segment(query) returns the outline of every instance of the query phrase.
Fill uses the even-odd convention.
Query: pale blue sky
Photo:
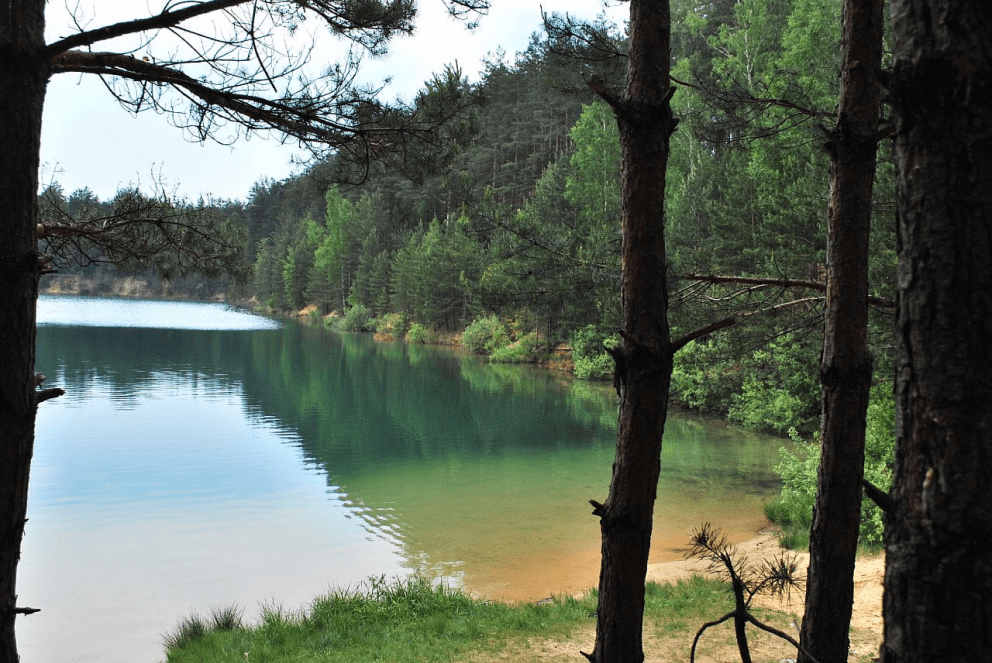
[[[181,195],[194,199],[202,195],[245,200],[253,183],[264,177],[280,180],[299,170],[291,161],[298,152],[291,146],[258,137],[229,146],[191,143],[183,132],[171,126],[165,118],[148,112],[133,118],[114,102],[97,77],[66,74],[55,77],[49,85],[42,136],[42,187],[56,179],[68,193],[86,185],[102,199],[110,198],[121,187],[136,183],[146,190],[152,181],[160,178]],[[363,70],[372,83],[391,75],[393,82],[385,91],[387,98],[410,98],[431,75],[456,59],[470,79],[477,81],[482,59],[502,46],[509,56],[526,48],[530,35],[540,29],[540,10],[566,12],[579,18],[593,19],[604,10],[603,0],[493,0],[492,9],[473,33],[447,15],[440,0],[421,0],[416,35],[394,41],[388,57],[367,63]],[[81,4],[91,19],[90,29],[127,18],[146,3],[127,0],[84,0]],[[49,3],[49,39],[71,34],[63,4],[57,1]],[[620,25],[625,19],[628,5],[610,0],[607,14]],[[148,4],[156,11],[162,0],[149,0]]]

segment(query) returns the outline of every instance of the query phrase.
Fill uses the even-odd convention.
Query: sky
[[[267,177],[279,181],[302,170],[292,159],[304,155],[292,145],[282,145],[277,139],[257,136],[228,145],[196,143],[162,116],[147,112],[134,117],[116,103],[98,77],[61,74],[53,77],[49,85],[43,121],[41,160],[41,187],[58,181],[67,194],[86,186],[101,199],[110,199],[121,187],[136,186],[149,192],[154,181],[163,183],[179,196],[194,200],[202,196],[246,200],[253,184]],[[394,39],[388,56],[363,63],[365,81],[377,83],[390,76],[392,83],[383,91],[386,101],[398,98],[409,100],[430,76],[456,60],[471,81],[478,81],[483,60],[501,48],[509,59],[526,48],[531,34],[541,29],[540,9],[590,20],[604,12],[620,26],[626,18],[627,4],[611,0],[512,0],[492,0],[492,7],[473,32],[448,15],[441,0],[420,0],[415,35]],[[91,29],[141,15],[134,13],[142,8],[144,17],[159,10],[164,0],[81,0]],[[73,33],[63,1],[49,2],[47,20],[49,41]]]

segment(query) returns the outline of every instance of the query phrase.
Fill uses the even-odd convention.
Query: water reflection
[[[368,336],[330,334],[289,323],[282,329],[219,330],[49,325],[38,330],[39,369],[68,394],[41,406],[20,590],[46,610],[18,625],[25,661],[68,661],[68,651],[84,651],[77,660],[156,660],[160,635],[190,610],[238,602],[249,607],[268,598],[295,608],[328,587],[354,585],[370,575],[424,572],[491,596],[530,600],[594,585],[598,569],[599,531],[586,500],[604,498],[613,456],[616,404],[610,388],[573,384],[549,371],[492,365],[439,348],[374,343]],[[762,519],[760,506],[777,488],[770,472],[780,442],[719,424],[673,416],[668,423],[656,520],[653,560],[669,559],[689,528],[710,519],[731,532],[748,533]],[[114,319],[136,320],[132,302],[114,300]],[[210,306],[197,310],[201,325],[209,323]],[[108,652],[108,632],[116,639]]]

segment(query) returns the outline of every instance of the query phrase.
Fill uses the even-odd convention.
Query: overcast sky
[[[258,137],[229,146],[191,143],[184,133],[153,112],[133,117],[114,102],[98,77],[63,74],[53,78],[48,89],[42,136],[42,186],[57,180],[67,193],[87,186],[102,199],[111,198],[120,187],[135,184],[147,190],[151,180],[161,179],[183,196],[194,199],[202,195],[245,200],[253,183],[263,178],[284,179],[298,170],[291,158],[299,153],[291,146]],[[540,30],[540,10],[566,12],[578,18],[593,19],[604,10],[604,0],[493,0],[491,10],[474,32],[448,17],[441,0],[420,0],[416,34],[394,40],[387,58],[366,62],[363,71],[370,82],[392,77],[393,82],[385,91],[386,99],[410,99],[426,79],[456,59],[469,79],[477,81],[482,59],[502,48],[509,58],[526,48],[531,34]],[[82,4],[91,19],[90,29],[131,17],[147,3],[133,0],[84,0]],[[72,33],[62,1],[54,0],[48,4],[49,40]],[[623,25],[628,5],[609,0],[605,12],[619,25]],[[155,12],[163,0],[146,0]]]

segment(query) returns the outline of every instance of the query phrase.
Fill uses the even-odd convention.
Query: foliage
[[[411,235],[408,241],[396,254],[392,269],[392,305],[395,310],[411,313],[416,320],[435,327],[442,325],[453,330],[472,307],[473,286],[478,281],[480,269],[480,254],[478,247],[467,233],[467,219],[461,217],[443,222],[432,220],[428,226]]]
[[[750,369],[739,393],[733,395],[727,418],[750,427],[781,433],[785,433],[794,428],[805,431],[815,430],[818,422],[820,386],[817,373],[818,364],[810,360],[811,351],[803,346],[811,342],[792,334],[788,334],[768,342],[766,347],[753,352],[749,360]]]
[[[407,343],[418,344],[428,344],[433,342],[436,337],[436,333],[419,323],[414,323],[407,332],[404,339]]]
[[[500,347],[495,347],[491,352],[491,361],[498,363],[533,363],[539,361],[543,356],[538,335],[535,331],[521,336],[510,344]]]
[[[405,324],[382,329],[383,314],[397,313],[429,330],[455,331],[468,325],[466,346],[517,361],[530,359],[528,353],[502,348],[534,331],[550,346],[569,341],[577,377],[610,380],[614,364],[602,344],[619,325],[619,136],[611,108],[589,95],[579,68],[561,59],[562,49],[585,53],[580,29],[560,19],[549,36],[535,35],[524,52],[488,61],[480,84],[471,88],[488,102],[459,117],[435,155],[419,155],[411,162],[430,164],[417,174],[370,166],[360,187],[328,187],[341,164],[329,159],[284,182],[259,181],[245,204],[217,205],[220,218],[247,234],[254,273],[246,296],[286,312],[317,304],[321,314],[365,306],[383,333],[406,334]],[[822,280],[828,162],[817,125],[831,121],[837,93],[838,4],[832,0],[748,0],[702,4],[673,0],[673,74],[686,83],[673,98],[681,129],[673,134],[666,197],[666,243],[673,280],[686,273]],[[682,334],[729,315],[746,314],[737,326],[688,345],[678,353],[672,379],[673,402],[784,435],[791,427],[807,437],[818,427],[819,304],[814,301],[765,316],[750,315],[763,308],[817,294],[797,288],[743,288],[733,285],[698,286],[689,279],[675,282],[669,318]],[[876,179],[876,214],[872,226],[871,294],[889,298],[895,289],[892,156],[884,151]],[[873,311],[870,336],[879,373],[891,364],[891,318]],[[525,326],[473,345],[473,319],[519,317],[528,310]],[[431,113],[448,89],[468,86],[453,69],[429,82],[420,102]],[[77,216],[104,206],[87,190],[66,197],[53,188],[53,199]],[[597,25],[599,44],[622,48],[625,38],[614,26]]]
[[[376,333],[395,335],[400,334],[406,327],[406,320],[404,314],[400,313],[390,313],[381,315],[376,318]]]
[[[462,345],[473,353],[480,354],[487,354],[509,343],[509,335],[504,324],[496,315],[490,315],[477,318],[467,326],[462,335]]]
[[[619,340],[613,335],[608,335],[600,331],[594,325],[588,325],[584,328],[574,331],[570,339],[570,344],[572,348],[572,358],[575,369],[575,374],[577,378],[601,380],[612,379],[614,368],[614,361],[604,348],[614,348],[619,344]]]
[[[327,205],[325,215],[325,224],[323,229],[311,221],[308,226],[308,239],[313,256],[311,261],[313,273],[309,275],[311,285],[309,293],[322,304],[332,307],[344,307],[347,296],[351,288],[351,275],[353,271],[351,260],[357,241],[357,231],[353,208],[350,202],[341,196],[337,188],[330,188],[326,194]]]
[[[881,490],[887,493],[891,487],[895,440],[896,439],[894,394],[888,385],[877,385],[873,388],[867,414],[864,478]],[[869,548],[880,548],[883,544],[884,523],[882,511],[872,500],[865,498],[862,502],[860,540],[860,545]]]
[[[817,475],[820,457],[820,447],[816,441],[806,441],[794,431],[790,431],[794,444],[781,450],[782,461],[775,468],[784,483],[780,497],[766,508],[766,514],[783,528],[783,546],[802,548],[809,545],[808,535],[812,520],[817,488]],[[886,493],[890,488],[895,439],[895,408],[894,397],[887,385],[875,385],[872,390],[867,416],[864,477]],[[868,549],[875,549],[881,546],[884,529],[882,513],[876,504],[866,497],[862,501],[859,546]]]
[[[370,309],[362,304],[358,304],[348,308],[341,320],[341,328],[346,331],[373,331],[375,328],[375,320]]]
[[[809,544],[809,533],[812,522],[815,501],[820,453],[818,443],[804,440],[794,429],[789,432],[793,442],[793,447],[784,446],[780,451],[783,460],[774,468],[782,479],[783,487],[779,499],[765,507],[766,515],[784,530],[780,541],[785,547],[805,549]]]
[[[766,341],[764,347],[749,351],[740,347],[744,339],[721,332],[707,339],[700,339],[682,348],[676,357],[672,380],[672,399],[677,403],[703,412],[725,416],[748,427],[783,434],[794,428],[806,436],[819,428],[820,387],[817,372],[818,345],[813,335],[790,333]],[[755,331],[748,330],[747,337]]]
[[[743,358],[728,356],[731,350],[725,334],[703,340],[698,340],[683,347],[675,357],[671,387],[671,398],[678,404],[710,414],[726,414],[735,395],[740,393],[746,372],[743,368]]]
[[[244,282],[250,270],[244,259],[247,235],[236,219],[236,206],[219,201],[202,200],[196,203],[174,199],[162,190],[149,197],[133,187],[120,189],[110,201],[102,202],[88,189],[78,190],[66,198],[58,185],[48,187],[39,198],[38,240],[50,267],[63,270],[78,267],[112,265],[124,272],[139,271],[151,266],[163,280],[194,274],[210,278],[225,274]]]

